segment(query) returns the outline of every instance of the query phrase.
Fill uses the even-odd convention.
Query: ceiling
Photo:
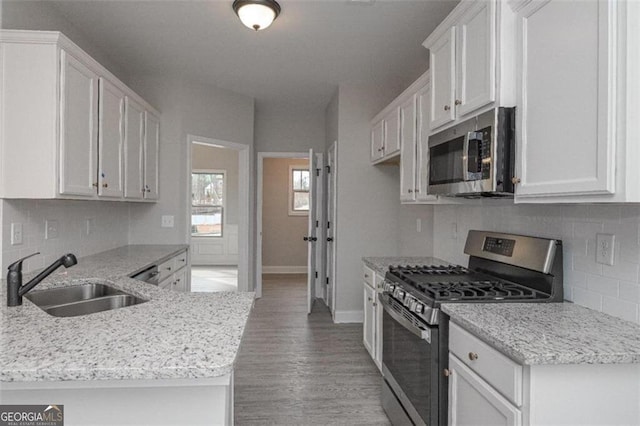
[[[428,52],[420,44],[454,7],[458,1],[428,0],[379,0],[370,2],[339,0],[279,0],[283,12],[270,28],[255,33],[241,24],[231,7],[232,0],[178,1],[51,0],[52,4],[93,43],[131,75],[158,74],[183,77],[198,82],[210,84],[256,98],[256,102],[325,107],[339,83],[408,84],[428,67]]]

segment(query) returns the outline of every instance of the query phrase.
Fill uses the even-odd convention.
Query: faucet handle
[[[8,270],[11,272],[18,272],[22,270],[22,262],[27,259],[37,255],[41,252],[37,252],[30,255],[24,257],[14,262],[10,265],[8,266]]]

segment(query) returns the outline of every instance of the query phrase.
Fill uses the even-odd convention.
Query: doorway
[[[298,282],[303,283],[306,276],[308,285],[308,304],[309,312],[316,297],[323,297],[323,288],[318,284],[324,282],[324,272],[322,256],[323,247],[320,228],[324,211],[322,207],[322,181],[316,175],[322,168],[322,155],[309,152],[276,153],[258,152],[257,219],[256,288],[257,298],[262,296],[263,273],[266,279],[274,278],[273,273],[286,280],[295,279],[295,274],[305,274],[297,276]],[[310,166],[309,158],[312,154],[314,160]]]
[[[188,176],[188,192],[187,221],[188,227],[187,232],[190,248],[192,269],[191,282],[191,291],[248,291],[249,249],[249,146],[197,136],[189,135]]]

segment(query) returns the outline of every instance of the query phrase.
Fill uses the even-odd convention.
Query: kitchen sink
[[[47,313],[54,316],[61,317],[69,317],[85,315],[125,307],[147,302],[147,300],[140,298],[123,291],[107,285],[98,283],[89,283],[80,285],[67,287],[36,291],[30,293],[24,296]]]

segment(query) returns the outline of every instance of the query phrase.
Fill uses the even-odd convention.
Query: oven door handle
[[[424,329],[417,326],[405,318],[400,314],[387,302],[388,296],[383,294],[379,294],[379,299],[385,311],[397,322],[409,331],[421,339],[427,341],[429,344],[431,341],[431,333],[429,329]]]

